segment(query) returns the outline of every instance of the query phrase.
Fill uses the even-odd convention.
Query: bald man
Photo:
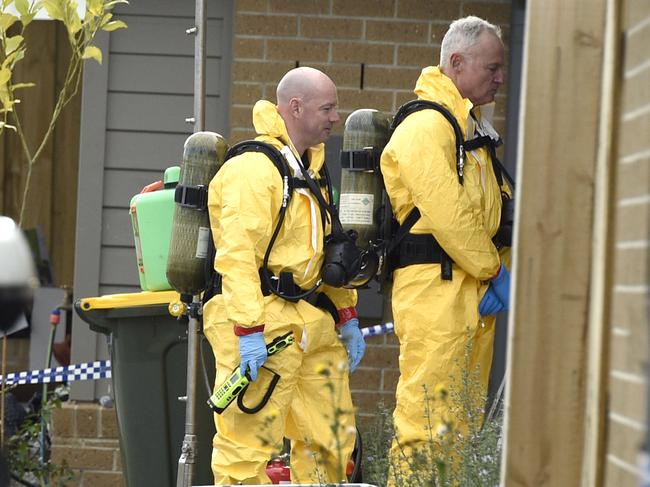
[[[204,331],[214,351],[217,365],[216,386],[222,385],[237,366],[252,379],[241,404],[233,403],[215,418],[217,432],[213,442],[212,467],[216,485],[271,483],[266,473],[267,461],[282,448],[283,438],[291,439],[291,474],[293,483],[338,483],[345,480],[345,467],[353,449],[356,429],[348,378],[363,356],[365,347],[356,316],[356,291],[320,285],[324,240],[330,231],[330,223],[312,189],[329,198],[324,178],[324,143],[338,119],[336,88],[331,79],[315,68],[301,67],[288,72],[277,86],[277,106],[265,100],[257,102],[253,110],[253,123],[258,136],[255,141],[273,146],[281,155],[281,161],[294,177],[295,185],[287,206],[283,209],[283,177],[269,156],[259,151],[249,151],[228,159],[209,186],[209,209],[212,233],[217,251],[214,266],[220,278],[217,294],[204,305]],[[266,345],[290,332],[295,339],[295,343],[277,353],[268,356]],[[260,277],[261,268],[282,279],[265,280]],[[266,403],[264,398],[274,378],[279,378]],[[314,183],[311,190],[304,180],[303,172],[308,172]]]

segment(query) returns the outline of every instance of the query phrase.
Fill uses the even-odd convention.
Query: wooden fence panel
[[[62,113],[53,136],[35,165],[26,204],[22,227],[27,228],[38,226],[42,229],[57,285],[72,285],[73,278],[79,135],[79,98],[75,98]],[[18,109],[31,153],[35,152],[47,128],[60,86],[65,75],[69,53],[65,30],[58,22],[44,21],[34,21],[26,31],[27,54],[16,70],[13,82],[34,82],[37,86],[20,91],[18,97],[22,99]],[[17,135],[11,131],[4,131],[0,145],[0,213],[19,219],[22,198],[27,172],[27,165]]]
[[[506,412],[503,482],[504,486],[581,486],[584,437],[586,379],[589,333],[589,307],[594,205],[606,1],[527,1],[526,35],[522,85],[521,123],[518,156],[518,207],[514,253],[514,306],[510,313],[509,384]]]

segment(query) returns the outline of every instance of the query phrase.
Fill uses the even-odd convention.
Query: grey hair
[[[484,20],[475,16],[468,16],[452,22],[442,41],[440,55],[440,66],[444,68],[448,68],[452,54],[457,53],[465,53],[470,48],[477,43],[479,36],[486,30],[492,32],[501,40],[501,28]]]

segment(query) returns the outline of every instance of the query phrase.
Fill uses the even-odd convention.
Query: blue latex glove
[[[364,355],[366,346],[363,336],[359,328],[359,322],[357,318],[352,318],[343,324],[340,330],[341,339],[345,346],[348,355],[350,372],[354,372],[355,371]]]
[[[481,316],[493,315],[506,309],[503,304],[496,295],[491,283],[488,288],[479,305],[479,312]]]
[[[494,292],[503,305],[505,310],[509,310],[510,288],[510,274],[505,266],[501,264],[500,270],[497,276],[493,278],[490,284],[490,287],[493,288]]]
[[[258,373],[258,369],[267,361],[267,351],[265,342],[263,332],[257,332],[247,335],[239,336],[239,348],[241,361],[240,366],[240,371],[243,375],[248,368],[249,374],[252,381],[256,380]]]

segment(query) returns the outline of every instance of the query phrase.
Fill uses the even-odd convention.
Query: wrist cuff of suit
[[[493,281],[497,279],[501,273],[504,266],[502,265],[504,264],[500,264],[496,274],[489,279],[489,281]]]
[[[349,307],[347,308],[342,308],[337,310],[339,316],[339,320],[336,325],[336,329],[338,329],[344,324],[351,319],[358,317],[357,312],[355,307]]]
[[[234,334],[237,336],[244,336],[259,332],[263,332],[265,327],[263,324],[256,326],[250,327],[246,327],[239,325],[234,325]]]

